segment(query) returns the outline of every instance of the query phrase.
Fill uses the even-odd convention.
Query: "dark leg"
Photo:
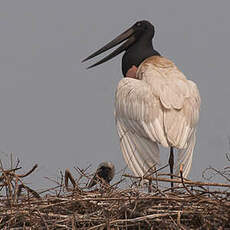
[[[170,147],[170,151],[169,162],[170,169],[171,179],[173,179],[173,173],[174,159],[173,147]],[[173,188],[173,182],[171,182],[171,188]]]

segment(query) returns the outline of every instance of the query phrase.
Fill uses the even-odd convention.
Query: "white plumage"
[[[187,79],[181,71],[177,68],[173,62],[161,56],[153,56],[146,59],[138,68],[136,78],[124,78],[119,82],[116,93],[115,106],[115,117],[121,148],[125,161],[136,176],[142,176],[155,164],[160,164],[159,155],[159,150],[158,143],[165,147],[173,147],[178,149],[178,159],[175,165],[176,174],[178,174],[180,164],[183,164],[183,176],[187,177],[191,167],[192,157],[196,139],[195,135],[196,131],[196,125],[199,119],[200,99],[199,92],[195,83]]]

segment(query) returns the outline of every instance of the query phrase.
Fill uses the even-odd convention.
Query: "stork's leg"
[[[170,147],[170,151],[169,162],[170,169],[171,179],[173,179],[173,173],[174,159],[173,147]],[[171,188],[173,188],[173,182],[171,182]]]

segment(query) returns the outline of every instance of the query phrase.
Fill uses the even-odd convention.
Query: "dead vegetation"
[[[55,188],[51,188],[40,193],[27,186],[24,181],[28,175],[34,172],[37,167],[37,164],[25,174],[17,174],[20,167],[18,162],[15,167],[6,170],[1,163],[0,187],[1,193],[0,216],[0,229],[82,229],[99,230],[108,229],[113,230],[123,229],[127,230],[132,229],[230,229],[230,167],[226,167],[222,170],[218,170],[210,167],[204,173],[204,177],[208,174],[213,176],[217,175],[223,178],[227,183],[196,182],[184,179],[181,167],[181,175],[173,180],[175,186],[172,192],[168,187],[172,181],[167,174],[161,173],[161,169],[156,170],[153,174],[147,175],[143,178],[138,178],[128,175],[123,175],[120,180],[111,185],[104,184],[98,185],[96,189],[92,190],[87,189],[87,183],[90,179],[92,174],[88,173],[89,169],[82,170],[76,167],[74,178],[68,169],[60,180]],[[68,184],[69,180],[72,184],[71,188]]]

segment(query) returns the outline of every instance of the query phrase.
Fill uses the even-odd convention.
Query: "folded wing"
[[[116,122],[119,138],[120,136],[120,143],[124,158],[130,169],[138,176],[143,176],[148,170],[150,168],[159,163],[159,150],[157,142],[162,142],[168,145],[162,127],[162,121],[160,114],[161,110],[159,109],[160,103],[153,95],[149,86],[146,82],[130,78],[124,78],[119,83],[116,94],[115,107],[115,112]]]
[[[154,165],[159,163],[159,152],[158,143],[166,147],[174,147],[178,149],[178,162],[175,164],[177,173],[181,162],[184,166],[184,176],[187,176],[191,167],[193,150],[195,145],[195,131],[199,116],[200,98],[198,90],[195,83],[186,79],[185,77],[172,62],[165,58],[161,57],[152,57],[145,60],[138,69],[137,74],[137,79],[129,78],[125,78],[120,81],[116,92],[115,109],[115,113],[117,128],[120,139],[121,148],[126,162],[135,175],[142,176]]]

